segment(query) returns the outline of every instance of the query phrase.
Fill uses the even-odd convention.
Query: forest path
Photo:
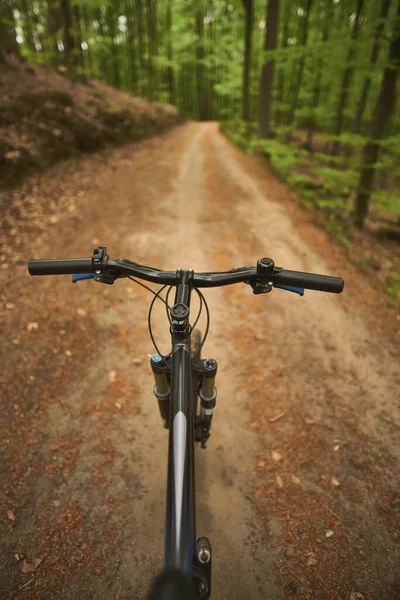
[[[307,598],[356,600],[400,597],[399,581],[396,577],[400,477],[398,469],[399,372],[394,341],[382,333],[372,334],[371,313],[380,314],[379,298],[369,293],[364,313],[361,301],[364,279],[341,264],[320,231],[303,221],[283,193],[283,186],[225,140],[214,123],[188,124],[157,138],[88,159],[62,191],[75,203],[73,226],[69,214],[61,215],[54,231],[35,245],[35,257],[87,256],[92,244],[106,244],[111,257],[121,257],[167,269],[224,270],[253,263],[262,256],[271,256],[277,264],[290,269],[351,276],[341,297],[309,291],[304,298],[278,290],[268,295],[254,296],[246,285],[207,291],[212,325],[204,352],[219,361],[217,409],[207,450],[197,450],[197,534],[210,536],[213,547],[213,597],[217,600]],[[28,278],[25,264],[19,264],[9,280],[5,326],[5,428],[2,485],[2,516],[7,532],[0,551],[0,596],[9,599],[122,600],[145,598],[150,581],[162,566],[166,471],[167,432],[162,428],[147,358],[153,352],[145,321],[151,294],[125,279],[110,288],[85,281],[72,287],[66,278]],[[168,348],[165,309],[155,307],[154,330],[162,352]],[[21,573],[22,558],[43,560],[33,573]],[[42,177],[55,178],[62,173],[60,165]]]

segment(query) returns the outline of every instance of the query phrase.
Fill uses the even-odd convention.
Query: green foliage
[[[372,199],[373,204],[377,207],[383,210],[396,215],[400,218],[400,199],[398,193],[397,195],[384,191],[378,191],[373,194]]]
[[[389,296],[396,299],[400,299],[400,277],[398,274],[394,274],[389,277],[386,285],[386,289]]]

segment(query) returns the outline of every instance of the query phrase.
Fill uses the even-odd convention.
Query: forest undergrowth
[[[307,210],[313,213],[314,220],[328,232],[334,241],[344,248],[349,259],[362,270],[368,273],[375,284],[385,290],[389,302],[397,304],[400,300],[400,206],[398,199],[400,188],[400,168],[390,168],[390,172],[385,170],[385,163],[392,165],[394,158],[389,147],[381,159],[381,172],[376,184],[369,213],[362,231],[352,225],[350,216],[353,209],[353,199],[357,185],[357,167],[360,161],[360,147],[351,140],[338,157],[328,153],[330,138],[321,134],[314,137],[314,148],[306,148],[306,132],[301,129],[294,131],[290,145],[285,140],[285,129],[277,130],[275,138],[264,140],[259,139],[254,125],[241,121],[226,121],[221,124],[221,131],[247,154],[256,154],[267,162],[269,167],[279,178],[286,182],[293,193],[293,197]]]

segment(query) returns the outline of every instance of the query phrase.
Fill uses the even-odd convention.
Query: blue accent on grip
[[[94,278],[95,273],[83,273],[81,274],[73,274],[72,277],[72,283],[75,283],[82,280],[90,279]]]
[[[292,287],[290,286],[274,285],[275,288],[279,288],[285,290],[295,293],[299,294],[301,296],[305,295],[304,294],[304,288]]]

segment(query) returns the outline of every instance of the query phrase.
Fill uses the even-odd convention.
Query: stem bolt
[[[205,547],[202,547],[198,552],[198,558],[199,562],[203,564],[207,564],[210,560],[211,558],[211,554],[209,549]]]

